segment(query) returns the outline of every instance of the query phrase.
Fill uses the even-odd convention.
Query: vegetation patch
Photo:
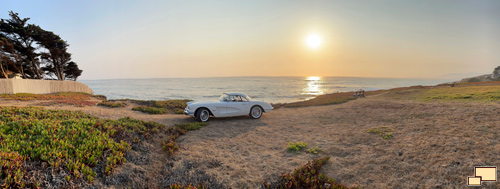
[[[374,127],[367,130],[364,132],[377,134],[379,135],[383,138],[385,139],[389,139],[393,137],[392,132],[395,131],[391,128],[386,126],[381,126],[383,127]]]
[[[204,189],[208,188],[206,187],[202,184],[197,184],[199,185],[194,186],[190,184],[186,185],[178,184],[174,184],[169,186],[170,189]]]
[[[283,103],[273,104],[271,105],[275,108],[286,107],[291,108],[300,107],[315,106],[328,105],[345,103],[347,101],[358,99],[354,97],[354,92],[342,92],[340,93],[334,93],[321,95],[309,100],[290,103]],[[387,92],[387,90],[379,90],[375,91],[365,91],[365,96],[369,96],[379,94],[385,92]]]
[[[174,109],[174,113],[177,114],[184,114],[184,110],[182,109],[181,109],[177,108],[179,109]]]
[[[302,142],[292,143],[294,142],[289,142],[287,147],[287,151],[292,152],[300,153],[303,150],[307,148],[307,143]]]
[[[420,118],[425,118],[434,116],[434,114],[430,113],[423,112],[423,113],[410,114],[409,116],[414,118],[418,118],[422,119]]]
[[[416,98],[423,101],[430,101],[434,100],[445,101],[481,101],[485,102],[500,101],[500,86],[496,85],[497,86],[469,86],[457,87],[435,88],[427,90]]]
[[[285,107],[292,108],[298,107],[315,106],[338,104],[349,102],[347,101],[358,99],[354,97],[354,92],[343,92],[339,93],[334,93],[321,95],[309,100],[290,103],[285,103],[271,104],[275,108]],[[404,87],[372,91],[365,91],[365,96],[370,96],[388,92],[402,91],[409,90],[418,90],[432,88],[428,86],[413,86],[409,87]]]
[[[17,108],[13,107],[0,107],[0,162],[2,166],[0,180],[3,187],[27,187],[31,188],[40,187],[40,183],[47,184],[52,180],[39,180],[27,174],[44,168],[43,164],[48,164],[53,170],[60,170],[51,177],[64,177],[63,187],[75,186],[75,183],[90,182],[96,177],[98,172],[108,175],[119,165],[125,161],[124,154],[131,149],[130,143],[135,139],[147,139],[148,134],[157,132],[164,126],[158,123],[136,120],[128,117],[117,120],[105,120],[77,111],[50,110],[34,107]],[[27,162],[36,162],[31,164]]]
[[[296,107],[315,106],[324,105],[339,104],[347,102],[347,101],[356,99],[357,98],[353,97],[353,92],[345,92],[343,93],[335,93],[323,95],[317,97],[310,100],[303,101],[291,103],[283,104],[284,107]]]
[[[160,108],[144,106],[140,106],[132,108],[132,110],[137,111],[139,111],[150,114],[164,114],[168,112],[168,110],[164,108]]]
[[[70,105],[78,107],[93,106],[95,105],[95,102],[83,100],[53,100],[55,101],[42,102],[35,104],[38,106],[47,106],[58,105],[62,105],[67,104],[65,105]]]
[[[126,103],[118,102],[107,101],[103,101],[99,103],[96,105],[108,107],[110,108],[114,108],[125,107],[126,105]]]
[[[77,100],[81,101],[88,100],[92,97],[105,100],[106,97],[101,95],[93,95],[85,93],[71,92],[59,92],[61,93],[47,94],[34,94],[28,93],[6,94],[0,94],[0,99],[11,100],[27,101],[36,100],[55,100],[66,101]]]
[[[324,175],[319,173],[322,166],[328,161],[330,157],[328,156],[326,157],[317,159],[310,161],[305,165],[298,168],[292,173],[282,174],[278,181],[270,183],[267,182],[263,184],[264,188],[283,188],[287,189],[296,188],[317,188],[340,189],[347,189],[348,187],[335,182],[335,179],[331,179]]]
[[[303,142],[296,142],[298,143],[289,142],[287,148],[285,149],[289,152],[294,152],[299,154],[302,151],[306,149],[306,152],[312,154],[316,154],[321,151],[319,148],[320,147],[316,147],[311,149],[307,149],[307,147],[308,144]]]
[[[151,114],[164,114],[168,113],[183,114],[183,109],[187,106],[187,102],[192,101],[187,99],[182,99],[184,100],[176,100],[156,101],[152,100],[148,101],[140,100],[130,100],[134,103],[141,105],[141,106],[133,108],[132,110],[139,111]]]
[[[206,122],[194,122],[192,123],[176,124],[175,126],[181,129],[188,131],[197,130],[203,127],[204,126],[206,126],[210,123]]]
[[[322,151],[318,148],[320,147],[314,147],[316,148],[308,149],[307,148],[307,152],[311,154],[316,154],[320,151]]]

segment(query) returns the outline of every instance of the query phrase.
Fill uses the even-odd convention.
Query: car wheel
[[[210,113],[207,109],[203,108],[199,110],[196,113],[196,120],[200,122],[204,122],[208,121],[210,117]]]
[[[263,111],[261,107],[259,106],[255,106],[251,108],[250,113],[249,115],[254,119],[259,119],[262,115]]]

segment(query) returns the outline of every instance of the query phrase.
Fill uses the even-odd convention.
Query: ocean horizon
[[[89,80],[80,80],[79,82],[86,84],[95,92],[93,94],[104,95],[109,99],[165,100],[176,99],[189,99],[198,101],[209,100],[216,100],[222,93],[229,92],[242,92],[254,99],[274,103],[285,103],[308,100],[320,95],[339,92],[347,92],[361,89],[369,91],[399,87],[405,87],[419,85],[435,85],[452,81],[448,79],[423,79],[401,78],[378,78],[356,77],[310,77],[288,76],[281,77],[265,76],[243,76],[239,77],[215,77],[193,78],[161,78],[139,79],[111,79]]]

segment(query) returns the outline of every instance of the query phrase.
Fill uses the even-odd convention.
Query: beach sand
[[[137,171],[147,178],[147,183],[139,186],[157,187],[171,181],[165,173],[179,165],[191,173],[203,173],[221,183],[226,187],[239,188],[259,188],[264,181],[275,181],[283,173],[288,173],[310,160],[326,156],[332,156],[320,172],[347,186],[362,186],[366,188],[461,188],[466,187],[466,177],[474,175],[474,166],[500,166],[500,104],[496,102],[485,103],[479,102],[426,102],[414,100],[417,90],[409,90],[378,94],[336,105],[332,105],[292,108],[279,108],[263,115],[261,119],[254,120],[248,117],[221,118],[211,119],[209,125],[199,130],[191,131],[177,139],[181,150],[171,158],[167,158],[166,153],[161,150],[161,142],[165,137],[163,133],[148,143],[144,142],[146,151],[136,150],[132,152],[135,158],[146,156],[148,163],[142,165],[136,162],[128,162],[118,168],[108,183],[113,188],[113,179],[118,183],[119,176],[131,171]],[[148,121],[156,121],[170,127],[177,123],[193,122],[195,119],[182,115],[152,115],[130,110],[136,105],[130,102],[126,108],[109,108],[97,106],[85,107],[75,107],[67,105],[56,105],[45,107],[50,109],[79,110],[102,118],[115,119],[127,116]],[[317,147],[321,150],[318,154],[286,152],[286,148],[289,142],[307,142],[309,148]],[[388,126],[394,130],[390,139],[385,139],[376,134],[366,132],[369,128]],[[36,100],[24,102],[0,100],[0,106],[24,106],[36,104]],[[483,183],[484,188],[499,188],[498,182]],[[138,176],[126,175],[133,180],[138,180]]]

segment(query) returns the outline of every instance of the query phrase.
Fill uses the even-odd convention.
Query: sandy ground
[[[161,182],[161,174],[165,172],[167,161],[170,167],[185,165],[194,162],[217,162],[215,167],[210,163],[189,164],[190,171],[202,171],[227,187],[238,188],[259,188],[263,181],[276,180],[281,173],[289,172],[313,159],[326,156],[332,156],[321,172],[347,186],[362,186],[366,188],[465,188],[467,176],[474,176],[474,166],[500,166],[500,103],[420,102],[410,100],[405,92],[397,92],[364,98],[337,105],[296,108],[281,108],[265,114],[261,119],[255,120],[245,117],[211,119],[209,125],[199,130],[189,132],[177,140],[181,148],[174,158],[167,159],[160,146],[161,136],[149,145],[150,152],[133,151],[139,157],[143,153],[147,154],[151,162],[145,166],[126,164],[123,169],[143,171],[148,178],[155,182]],[[181,115],[150,115],[130,110],[134,105],[129,104],[126,108],[117,108],[113,109],[97,106],[80,108],[69,106],[51,106],[46,108],[53,109],[78,110],[104,118],[114,119],[127,116],[139,119],[156,121],[172,127],[174,123],[190,122],[194,119]],[[317,154],[286,152],[288,142],[307,142],[309,148],[319,147],[322,151]],[[386,140],[378,135],[364,132],[369,128],[385,126],[393,128],[393,138]],[[0,106],[24,106],[37,103],[0,100]],[[500,188],[498,182],[483,183],[483,188]],[[152,184],[148,186],[154,187],[159,185]]]

